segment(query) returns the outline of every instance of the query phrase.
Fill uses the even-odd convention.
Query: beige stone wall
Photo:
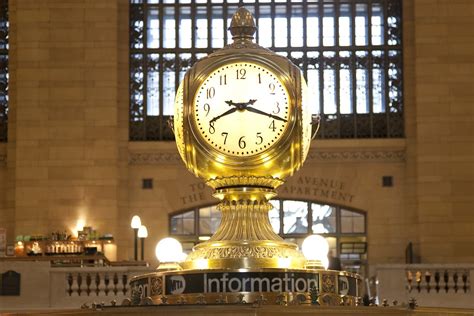
[[[15,224],[15,234],[47,234],[53,231],[72,228],[79,217],[87,218],[86,224],[93,226],[102,232],[116,233],[120,211],[123,206],[120,185],[125,184],[122,168],[127,159],[127,112],[123,100],[126,80],[127,37],[119,34],[124,18],[119,9],[128,10],[127,1],[23,1],[9,1],[10,30],[10,102],[9,141],[7,147],[9,183],[10,188],[8,199],[11,203]]]
[[[404,75],[414,75],[414,81],[405,81],[405,90],[410,91],[410,101],[415,101],[414,106],[409,113],[410,128],[407,133],[408,151],[411,155],[406,168],[411,170],[415,187],[415,205],[418,217],[418,230],[420,245],[420,255],[423,262],[472,262],[474,258],[474,216],[473,212],[474,192],[474,2],[468,0],[460,1],[420,1],[416,0],[410,5],[413,9],[413,40],[414,49],[410,52],[414,59],[409,64],[410,70]]]
[[[129,226],[131,215],[139,213],[151,234],[146,243],[146,259],[154,261],[154,247],[157,241],[168,234],[168,217],[170,213],[215,203],[210,191],[183,167],[173,143],[160,142],[128,142],[128,0],[74,1],[48,0],[10,0],[10,87],[9,142],[0,148],[6,163],[0,167],[0,227],[7,227],[10,241],[17,234],[47,234],[54,230],[72,227],[80,216],[100,231],[114,233],[119,246],[119,259],[132,258],[132,232]],[[437,1],[405,0],[404,5],[404,88],[406,139],[392,140],[333,140],[315,141],[308,162],[280,191],[280,196],[341,205],[368,212],[369,263],[404,262],[406,244],[412,241],[423,262],[471,262],[474,258],[474,237],[472,207],[474,200],[474,30],[474,3],[470,1]],[[325,193],[310,182],[319,178],[330,180],[339,187],[333,193]],[[143,190],[140,185],[143,178],[153,178],[153,190]],[[382,176],[394,176],[394,187],[381,187]]]

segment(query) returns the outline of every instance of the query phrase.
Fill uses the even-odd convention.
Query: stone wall
[[[151,235],[146,241],[146,259],[154,261],[154,247],[157,241],[168,234],[168,217],[170,213],[216,203],[210,191],[183,167],[173,143],[159,142],[128,142],[128,0],[75,1],[43,0],[10,1],[10,89],[9,142],[0,147],[7,162],[0,166],[0,227],[7,227],[9,242],[18,234],[47,234],[55,230],[72,228],[80,217],[100,231],[113,233],[118,241],[119,259],[132,258],[132,232],[129,226],[131,215],[140,214]],[[378,140],[333,140],[315,141],[307,163],[280,191],[280,197],[310,200],[340,205],[368,212],[369,263],[404,263],[406,244],[414,241],[416,254],[425,262],[473,261],[474,257],[474,217],[471,206],[474,201],[474,43],[474,4],[470,1],[437,1],[405,0],[404,5],[404,88],[406,139]],[[311,181],[320,177],[338,184],[338,189],[329,192],[315,188]],[[382,176],[393,176],[394,187],[382,187]],[[141,189],[143,178],[153,178],[153,189]]]

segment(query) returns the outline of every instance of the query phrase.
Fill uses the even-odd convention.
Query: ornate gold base
[[[306,260],[295,244],[285,242],[276,240],[260,240],[256,241],[210,241],[200,244],[195,247],[193,252],[189,254],[185,261],[180,265],[185,269],[232,269],[271,268],[304,268]]]
[[[276,194],[273,188],[253,186],[242,186],[238,187],[223,187],[217,188],[214,195],[222,200],[218,207],[222,214],[222,220],[218,229],[209,241],[196,245],[193,250],[181,265],[185,269],[240,269],[263,268],[287,268],[300,269],[305,267],[306,260],[296,245],[285,241],[273,231],[268,216],[268,212],[273,206],[267,201]],[[252,180],[258,179],[254,177]]]
[[[358,275],[351,273],[327,270],[301,269],[227,269],[225,270],[192,270],[157,272],[139,276],[132,278],[130,282],[132,293],[132,305],[139,305],[143,302],[156,305],[171,304],[189,305],[194,304],[245,304],[274,305],[307,304],[333,306],[345,305],[350,306],[355,306],[360,295],[361,279]]]

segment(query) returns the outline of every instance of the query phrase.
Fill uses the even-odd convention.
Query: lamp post
[[[134,215],[132,218],[131,223],[131,227],[134,231],[134,260],[137,261],[138,259],[138,231],[141,225],[141,221],[139,216],[138,215]]]
[[[137,234],[141,241],[141,261],[144,261],[144,241],[148,236],[148,232],[146,226],[143,225],[142,224],[138,230],[138,234]]]

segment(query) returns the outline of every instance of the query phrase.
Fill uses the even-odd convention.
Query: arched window
[[[330,255],[339,257],[346,270],[352,270],[360,273],[364,267],[367,259],[366,226],[366,214],[362,211],[350,209],[343,207],[307,201],[277,199],[269,201],[273,206],[269,213],[269,219],[274,231],[285,239],[294,242],[300,246],[305,237],[311,234],[320,234],[328,240],[331,251]],[[218,228],[221,216],[215,205],[213,205],[171,214],[169,218],[170,234],[182,242],[185,250],[190,251],[194,245],[200,241],[207,240]]]
[[[175,92],[186,71],[197,60],[231,42],[227,29],[231,18],[239,6],[244,5],[254,14],[258,28],[256,40],[259,44],[287,57],[301,68],[308,83],[313,112],[322,114],[319,138],[368,138],[403,137],[402,60],[401,0],[310,0],[306,1],[256,0],[239,1],[235,0],[130,0],[130,140],[172,140],[174,136],[166,122],[173,114],[173,104]]]
[[[8,70],[8,50],[9,46],[8,35],[9,28],[8,15],[8,0],[0,0],[0,142],[6,142],[7,140],[8,107],[8,77],[9,79]]]

